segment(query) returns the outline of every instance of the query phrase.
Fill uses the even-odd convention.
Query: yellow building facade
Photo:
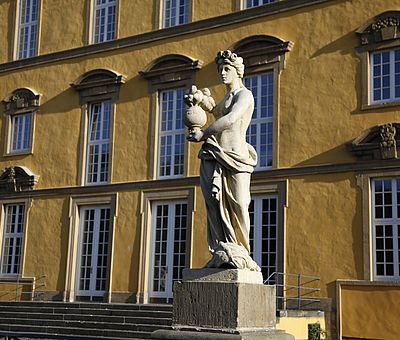
[[[206,212],[199,184],[198,145],[186,142],[182,116],[184,109],[182,96],[192,84],[209,88],[215,99],[221,100],[225,91],[218,78],[214,60],[217,50],[231,49],[245,58],[245,85],[253,91],[256,107],[247,140],[258,150],[259,162],[252,177],[251,234],[254,256],[269,282],[289,283],[289,276],[276,276],[276,272],[320,277],[319,307],[325,311],[327,331],[337,337],[395,339],[400,330],[395,318],[400,314],[396,301],[400,276],[400,165],[396,148],[400,93],[400,0],[283,0],[279,1],[199,0],[185,1],[89,0],[85,1],[9,0],[0,2],[0,94],[2,102],[0,157],[1,244],[1,277],[6,287],[20,281],[35,282],[44,277],[45,287],[38,288],[42,299],[69,301],[91,300],[142,303],[171,301],[173,282],[180,279],[182,267],[202,267],[209,258],[206,236]],[[378,332],[361,324],[385,319],[386,324]]]

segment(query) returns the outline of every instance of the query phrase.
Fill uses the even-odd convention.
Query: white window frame
[[[23,277],[25,262],[25,249],[26,245],[25,243],[28,227],[28,219],[29,211],[31,207],[31,199],[25,199],[23,200],[10,200],[0,201],[1,208],[0,209],[0,242],[1,246],[0,257],[0,277],[5,278],[12,278]],[[7,206],[14,206],[12,205],[24,206],[23,225],[23,230],[20,236],[21,238],[21,243],[20,258],[19,269],[18,273],[3,273],[3,259],[4,245],[6,226],[5,226],[7,214],[6,209]]]
[[[189,22],[190,20],[190,12],[191,8],[190,4],[191,0],[162,0],[162,23],[161,27],[166,28],[184,24]],[[172,1],[176,1],[177,5],[174,11],[173,10],[174,17],[171,16],[167,17],[167,3],[171,4]],[[179,22],[179,10],[182,5],[180,4],[183,4],[184,9],[185,13],[184,22]]]
[[[109,265],[110,247],[111,249],[110,239],[112,222],[111,207],[110,205],[83,205],[79,207],[80,221],[80,225],[78,245],[77,267],[76,280],[75,284],[77,288],[75,294],[81,296],[100,297],[104,296],[107,287],[108,273],[110,270]],[[93,236],[91,244],[92,246],[92,250],[90,256],[92,257],[91,262],[91,278],[85,278],[90,281],[90,286],[88,290],[80,289],[80,281],[82,278],[79,272],[82,268],[82,258],[83,226],[85,222],[84,212],[88,210],[95,210],[93,223],[95,228],[100,228],[100,213],[101,209],[109,209],[109,219],[107,251],[107,264],[106,262],[107,272],[105,278],[101,279],[106,281],[104,290],[97,290],[96,287],[97,282],[96,271],[99,267],[98,260],[100,240],[99,239],[100,230],[93,230]]]
[[[400,279],[400,271],[399,267],[400,263],[399,252],[399,238],[400,236],[398,232],[400,228],[400,215],[397,207],[400,203],[397,199],[397,192],[400,192],[400,187],[397,186],[397,182],[400,178],[371,178],[371,228],[370,232],[372,237],[372,269],[373,279],[379,281],[392,281]],[[377,240],[376,229],[377,225],[382,226],[392,225],[393,259],[393,275],[377,275],[377,253],[376,244]],[[377,218],[375,214],[376,202],[375,181],[391,181],[391,210],[392,218]],[[381,263],[386,266],[386,261],[378,263]],[[384,205],[382,209],[384,210]]]
[[[252,195],[254,220],[253,221],[253,235],[252,242],[253,246],[251,250],[251,254],[254,261],[261,267],[272,267],[270,260],[271,251],[268,252],[268,265],[262,262],[262,257],[263,253],[267,253],[265,248],[264,250],[262,244],[263,239],[262,236],[264,227],[270,227],[270,225],[263,225],[262,220],[263,219],[262,212],[263,214],[262,206],[263,200],[268,199],[276,199],[276,205],[274,213],[276,214],[275,221],[276,222],[275,229],[275,262],[273,266],[276,269],[268,274],[270,275],[278,271],[279,246],[279,221],[278,217],[279,213],[279,199],[277,194],[258,194],[256,195]],[[270,240],[269,236],[268,238],[264,238],[264,240]],[[268,277],[264,277],[264,281],[268,279]]]
[[[159,103],[158,126],[158,139],[157,162],[157,178],[161,179],[166,178],[179,178],[185,175],[186,150],[185,133],[185,129],[182,124],[182,128],[176,129],[177,117],[178,91],[184,92],[183,88],[178,88],[176,89],[167,89],[159,91]],[[163,94],[172,92],[173,96],[172,118],[171,120],[173,126],[171,130],[162,131],[163,119]],[[161,143],[162,139],[167,137],[171,137],[172,141],[171,148],[171,157],[170,174],[162,174],[161,169],[162,165],[161,161],[162,147]],[[182,166],[183,168],[182,173],[174,174],[175,162],[175,153],[176,139],[181,135],[183,139],[183,152],[182,156],[183,160]],[[183,111],[182,116],[180,121],[183,125]],[[181,109],[184,110],[184,105]],[[182,102],[183,104],[183,97]]]
[[[274,125],[275,115],[275,103],[276,97],[275,93],[276,89],[275,84],[275,74],[274,70],[270,70],[262,73],[247,76],[244,81],[246,82],[246,79],[256,79],[257,83],[257,94],[255,100],[254,111],[252,119],[249,127],[247,131],[246,136],[247,142],[251,144],[250,135],[252,126],[256,126],[256,130],[255,137],[257,140],[255,145],[252,146],[257,150],[258,160],[255,170],[262,170],[271,169],[274,164],[274,151],[275,147],[274,143],[276,139],[274,135],[276,130]],[[262,104],[262,96],[261,98],[262,88],[261,83],[263,75],[267,75],[272,78],[272,84],[268,84],[272,87],[272,105],[271,103],[272,117],[261,117],[262,109],[261,102]],[[260,165],[261,155],[261,146],[263,141],[267,149],[266,151],[267,163],[269,159],[272,165]],[[264,123],[267,125],[267,132],[266,141],[261,140],[261,127]],[[268,153],[268,133],[272,134],[271,154]],[[268,131],[268,125],[271,125],[271,129]],[[257,118],[253,118],[256,112]]]
[[[369,65],[370,63],[369,72],[370,77],[369,81],[369,85],[370,89],[369,94],[369,101],[372,105],[375,104],[380,104],[389,103],[400,102],[400,96],[396,97],[395,94],[395,79],[396,75],[395,70],[395,53],[397,50],[400,54],[400,48],[396,48],[388,50],[383,50],[370,52],[369,59]],[[373,60],[375,55],[381,54],[389,52],[389,87],[390,94],[389,98],[385,99],[374,100],[374,79],[379,77],[374,77],[374,62]],[[381,76],[379,76],[381,83],[381,96],[383,95],[382,90],[383,86],[382,81],[383,81],[382,76],[382,62],[381,65]],[[396,74],[400,76],[400,72]],[[400,59],[398,62],[400,66]],[[400,89],[400,82],[398,86]]]
[[[111,178],[111,152],[112,154],[111,145],[112,132],[113,110],[114,106],[111,100],[104,100],[104,101],[93,103],[88,104],[88,115],[86,151],[85,174],[85,185],[91,185],[109,183]],[[94,107],[101,104],[99,124],[100,122],[100,134],[103,135],[104,111],[105,104],[109,104],[110,112],[109,110],[108,125],[108,138],[103,138],[91,140],[91,133],[93,118]],[[98,156],[97,165],[98,169],[95,175],[97,179],[96,180],[90,179],[91,174],[94,174],[94,172],[89,172],[90,164],[95,164],[90,162],[91,157],[90,148],[98,146],[99,152]],[[101,157],[102,159],[101,147],[108,143],[107,175],[107,180],[100,180],[101,174]]]
[[[10,139],[8,144],[7,153],[11,154],[22,153],[26,153],[31,151],[32,147],[33,121],[35,115],[31,112],[21,113],[13,114],[9,116],[10,122],[10,128],[9,133]],[[26,121],[29,116],[29,126],[26,126]],[[20,147],[15,147],[14,143],[23,145]],[[29,144],[25,147],[23,146],[27,140]],[[22,127],[21,124],[16,122],[18,120],[22,120]]]
[[[252,3],[249,7],[248,0],[242,0],[242,8],[244,9],[256,7],[280,1],[281,0],[266,0],[267,2],[263,3],[263,2],[264,0],[256,0],[262,3],[257,5],[254,4],[254,2],[255,0],[251,0],[252,2]]]
[[[30,6],[29,16],[30,20],[26,22],[22,23],[22,9],[26,7],[27,2],[31,2],[34,0],[18,0],[17,5],[17,16],[15,53],[15,58],[16,60],[28,58],[38,55],[38,51],[39,29],[39,18],[40,14],[41,0],[37,0],[36,16],[35,20],[31,20],[33,7]],[[26,43],[21,34],[22,30],[28,29],[27,45],[27,49],[21,49],[21,44]],[[34,39],[34,47],[32,52],[30,46],[32,43],[32,39]],[[35,31],[32,37],[32,32],[33,28]]]
[[[114,0],[114,3],[107,2],[103,4],[97,4],[97,0],[92,0],[92,11],[91,15],[92,19],[92,23],[90,33],[90,43],[94,44],[103,42],[113,40],[117,38],[118,16],[118,0]],[[103,34],[103,39],[99,31],[97,35],[97,27],[98,11],[101,11],[103,8],[105,11],[105,30]],[[112,7],[114,7],[114,33],[112,38],[107,39],[107,35],[109,34],[108,27],[109,22],[108,21],[109,16],[109,12]]]
[[[174,250],[175,236],[175,223],[176,215],[175,208],[177,204],[186,205],[186,235],[185,244],[187,241],[189,214],[189,205],[187,200],[171,200],[165,201],[154,200],[152,203],[152,218],[151,253],[150,267],[149,290],[151,298],[164,298],[169,299],[173,297],[172,288],[175,281],[181,279],[180,275],[176,278],[174,278],[174,256],[177,255]],[[158,216],[156,209],[160,205],[168,205],[167,226],[167,242],[165,255],[166,257],[166,285],[164,291],[153,291],[155,262],[156,249],[154,248],[156,235],[156,225]],[[187,252],[185,251],[185,259],[183,263],[184,268],[186,263]],[[186,249],[187,244],[186,243],[185,248]]]

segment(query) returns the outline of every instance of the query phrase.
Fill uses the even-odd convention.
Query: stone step
[[[43,336],[58,335],[63,335],[72,337],[76,335],[83,337],[88,337],[97,338],[101,337],[109,339],[121,338],[126,339],[146,339],[150,338],[151,332],[147,331],[123,331],[119,330],[99,329],[94,329],[88,328],[84,329],[80,328],[58,327],[46,326],[22,325],[18,324],[0,324],[0,335],[2,331],[7,332],[11,334],[15,334],[15,332],[30,334],[43,334]]]
[[[42,307],[57,308],[68,308],[91,309],[99,309],[116,310],[120,309],[125,310],[147,310],[168,311],[172,311],[172,305],[168,304],[142,304],[120,303],[94,303],[84,302],[80,303],[76,302],[69,302],[47,301],[16,301],[18,302],[10,301],[0,301],[0,308],[8,306],[16,306],[37,307],[44,308]]]
[[[96,329],[109,330],[132,331],[136,331],[151,332],[158,329],[168,329],[171,327],[169,325],[151,324],[117,323],[104,322],[71,320],[60,320],[38,319],[29,319],[11,318],[7,319],[3,318],[0,321],[1,324],[35,326],[58,327],[67,328]],[[159,320],[153,320],[154,322]]]
[[[20,319],[26,322],[30,319],[43,320],[51,320],[78,321],[80,320],[85,321],[89,321],[119,323],[126,323],[147,324],[151,324],[157,321],[157,324],[164,325],[171,325],[172,321],[172,317],[158,317],[128,316],[99,315],[83,314],[60,314],[38,313],[33,313],[0,311],[0,323],[2,319],[3,320],[12,318],[16,319]]]
[[[28,306],[20,306],[16,305],[12,306],[0,306],[0,310],[4,312],[12,312],[27,313],[56,314],[82,314],[93,315],[116,316],[127,316],[133,317],[138,316],[160,318],[165,318],[172,317],[172,311],[162,311],[143,309],[134,310],[112,309],[98,309],[61,307],[57,308],[50,307]]]

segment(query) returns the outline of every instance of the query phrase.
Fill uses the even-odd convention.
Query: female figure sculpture
[[[213,256],[206,267],[218,267],[260,270],[256,263],[251,259],[249,239],[250,220],[248,209],[250,202],[250,177],[257,160],[256,150],[246,142],[246,131],[251,121],[254,105],[254,99],[251,91],[246,88],[242,81],[244,70],[243,59],[227,49],[218,53],[215,59],[220,77],[227,89],[227,93],[221,102],[216,106],[207,88],[200,92],[194,85],[190,92],[185,97],[185,101],[191,108],[196,105],[214,114],[217,119],[204,130],[197,126],[189,126],[188,140],[192,142],[205,141],[198,155],[201,160],[200,175],[200,182],[207,209],[207,231],[208,245]]]

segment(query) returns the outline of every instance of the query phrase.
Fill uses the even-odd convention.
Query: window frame
[[[189,89],[191,85],[195,83],[195,72],[201,68],[203,64],[202,60],[197,60],[183,55],[173,54],[162,56],[154,60],[138,73],[145,79],[148,80],[148,89],[150,96],[151,134],[151,142],[152,158],[150,163],[148,175],[149,179],[164,179],[164,177],[159,178],[158,173],[159,150],[160,104],[160,92],[166,90],[171,90],[181,88]],[[184,146],[184,174],[177,177],[184,177],[188,175],[189,171],[190,148],[188,142],[185,137]],[[173,177],[165,177],[166,180]],[[187,130],[185,128],[185,135]]]
[[[240,8],[244,10],[245,9],[247,9],[261,6],[266,5],[277,2],[282,1],[280,0],[266,0],[271,2],[264,3],[257,5],[247,6],[247,1],[249,0],[239,0],[240,2]],[[262,1],[264,0],[259,0]],[[255,0],[251,0],[253,1]]]
[[[157,175],[157,179],[162,179],[181,178],[187,175],[186,169],[187,159],[186,155],[188,150],[188,143],[185,137],[185,126],[181,129],[176,129],[166,132],[162,132],[162,97],[163,93],[173,91],[174,100],[173,104],[173,108],[176,109],[177,99],[177,91],[186,89],[182,87],[178,88],[164,89],[158,91],[158,106],[157,123],[158,129],[157,134],[158,138],[157,145],[157,159],[156,161],[157,167],[156,171]],[[183,174],[173,174],[175,165],[174,158],[175,154],[172,150],[171,157],[172,162],[171,165],[171,175],[161,175],[161,138],[164,136],[172,136],[173,140],[177,136],[183,134],[184,141],[183,160]],[[176,110],[174,110],[173,115],[173,126],[176,122]],[[175,141],[171,142],[174,147],[176,146]],[[183,114],[182,116],[182,123],[183,121]],[[183,104],[183,97],[182,102]]]
[[[29,220],[29,215],[30,209],[32,205],[32,199],[27,198],[23,199],[1,200],[0,203],[0,243],[1,247],[0,256],[0,266],[3,262],[3,259],[5,222],[6,213],[5,207],[11,205],[24,205],[24,221],[22,237],[21,248],[19,269],[19,273],[10,274],[8,273],[4,274],[2,271],[2,268],[0,268],[0,278],[23,278],[25,269],[26,244],[26,240],[28,232]]]
[[[77,267],[79,264],[80,258],[78,258],[79,248],[79,241],[81,221],[80,210],[81,207],[100,206],[110,206],[110,225],[108,261],[108,270],[106,290],[104,296],[104,302],[112,302],[112,269],[114,250],[114,243],[116,220],[118,212],[118,193],[107,195],[86,195],[70,196],[69,199],[69,229],[65,285],[63,301],[74,302],[76,297]]]
[[[106,43],[104,42],[115,40],[119,38],[119,25],[120,5],[120,0],[115,0],[115,29],[114,38],[109,40],[99,41],[101,42],[95,42],[95,33],[96,21],[95,23],[96,17],[95,13],[96,7],[96,0],[90,0],[90,3],[88,16],[89,20],[87,22],[87,30],[88,34],[87,39],[87,44],[95,44]]]
[[[400,278],[400,258],[399,260],[400,244],[399,240],[400,234],[400,216],[398,213],[394,214],[398,209],[396,209],[400,203],[397,199],[397,194],[400,189],[397,184],[397,180],[400,180],[400,177],[386,178],[371,178],[370,184],[371,186],[371,231],[370,230],[372,241],[372,274],[374,281],[398,281]],[[386,226],[391,224],[392,230],[392,240],[393,244],[392,248],[393,252],[393,275],[378,275],[377,270],[377,241],[376,228],[378,225],[383,226],[383,233],[385,234]],[[377,181],[391,181],[391,208],[392,218],[377,218],[375,214],[376,208],[376,193],[374,183]],[[384,260],[383,265],[388,264]],[[385,208],[383,204],[382,209]],[[386,253],[386,246],[384,250]],[[386,240],[385,235],[383,236]]]
[[[39,56],[41,26],[42,0],[38,0],[37,10],[36,29],[36,36],[35,53],[34,55],[20,58],[19,55],[20,36],[21,20],[21,1],[24,0],[19,0],[15,2],[15,20],[13,51],[13,60],[20,60],[37,56]]]
[[[160,2],[160,11],[159,28],[163,29],[178,26],[183,25],[187,23],[190,23],[192,19],[192,11],[193,5],[191,0],[182,0],[184,1],[186,2],[187,10],[187,21],[182,23],[177,23],[175,19],[175,23],[171,24],[172,25],[167,26],[165,21],[166,19],[166,1],[170,1],[168,0],[163,0],[161,1]],[[178,12],[179,7],[178,5],[177,10]],[[179,14],[178,16],[175,18],[179,18]],[[181,1],[181,0],[177,0],[177,1]]]
[[[253,76],[269,72],[273,72],[273,84],[274,88],[273,95],[273,129],[272,166],[260,168],[258,165],[254,168],[256,172],[270,169],[279,168],[279,126],[280,114],[279,110],[280,90],[280,74],[285,69],[286,59],[286,54],[292,50],[293,43],[289,41],[284,41],[275,37],[264,35],[257,35],[248,37],[238,42],[233,46],[232,50],[244,59],[245,67],[244,79],[248,76]]]
[[[111,143],[113,134],[112,132],[113,120],[114,114],[113,114],[115,105],[113,104],[111,100],[104,100],[99,102],[92,102],[87,104],[87,128],[86,135],[87,143],[86,141],[85,166],[84,172],[85,174],[85,180],[84,178],[85,185],[96,185],[109,183],[111,178]],[[103,181],[100,180],[101,176],[101,157],[102,155],[101,150],[98,155],[99,159],[97,163],[98,167],[98,170],[96,174],[92,173],[94,175],[99,179],[96,181],[89,181],[89,177],[90,175],[89,170],[90,162],[89,164],[90,154],[90,146],[99,146],[99,150],[108,140],[108,149],[107,180]],[[103,128],[101,129],[100,134],[104,133],[103,132],[104,112],[104,107],[107,102],[110,106],[108,121],[108,139],[102,139],[91,141],[90,134],[92,126],[91,125],[94,105],[101,105],[100,111],[101,117],[100,123]]]
[[[141,191],[140,205],[141,225],[140,247],[139,270],[138,286],[136,303],[149,303],[149,289],[151,274],[151,269],[150,265],[151,261],[153,247],[152,243],[153,225],[153,202],[177,200],[187,202],[186,247],[186,268],[192,268],[192,264],[193,258],[192,254],[193,238],[192,232],[193,226],[193,217],[196,210],[196,187],[189,187],[184,189],[156,190]]]
[[[113,71],[104,69],[96,69],[87,72],[79,77],[76,81],[70,84],[79,94],[79,102],[81,106],[81,140],[80,151],[78,184],[82,186],[101,185],[112,183],[113,162],[115,130],[115,123],[116,103],[119,98],[120,86],[125,83],[126,77]],[[111,101],[111,110],[109,120],[110,124],[109,153],[108,181],[99,183],[87,183],[87,176],[88,144],[89,138],[88,134],[89,130],[91,105],[105,101]]]
[[[36,116],[40,108],[40,99],[41,95],[30,89],[26,88],[20,88],[15,90],[6,98],[2,101],[5,105],[4,115],[5,119],[5,140],[3,152],[3,156],[29,155],[33,154],[34,146],[34,140],[36,121]],[[25,115],[30,114],[29,143],[29,147],[19,150],[13,150],[14,130],[13,120],[18,116]]]

